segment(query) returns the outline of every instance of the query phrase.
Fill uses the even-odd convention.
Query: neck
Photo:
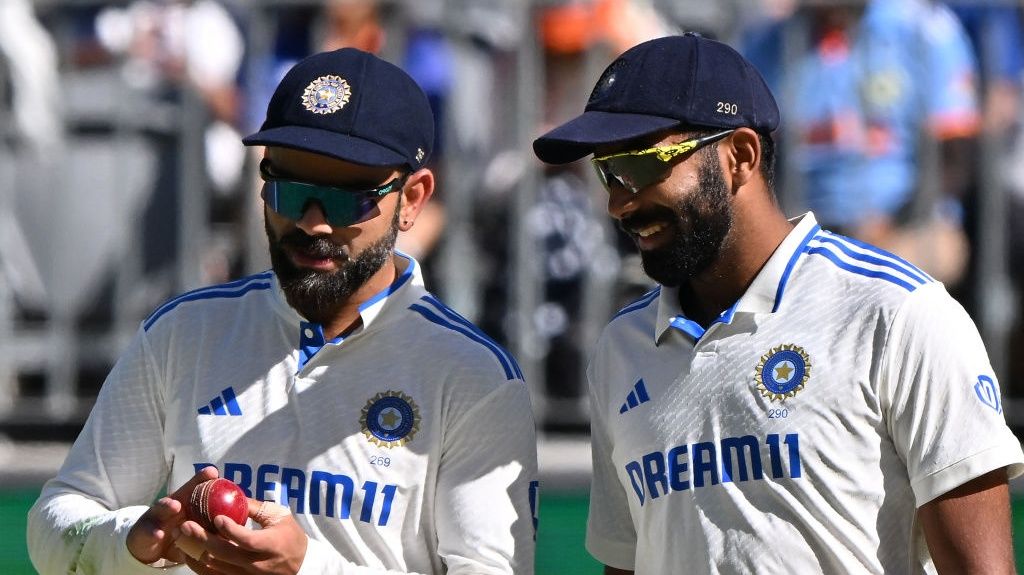
[[[719,256],[709,268],[692,279],[680,291],[680,302],[687,317],[706,327],[724,311],[734,304],[746,291],[754,279],[793,227],[774,203],[765,195],[766,203],[748,207],[737,201],[733,226],[723,244]]]

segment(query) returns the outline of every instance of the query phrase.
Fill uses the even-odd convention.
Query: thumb
[[[275,525],[285,518],[292,514],[288,507],[269,501],[261,501],[250,499],[248,500],[249,506],[249,516],[256,523],[265,528]]]

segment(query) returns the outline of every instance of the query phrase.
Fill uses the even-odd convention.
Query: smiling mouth
[[[657,233],[665,228],[664,224],[656,223],[634,230],[634,234],[642,238],[646,238],[651,236]]]

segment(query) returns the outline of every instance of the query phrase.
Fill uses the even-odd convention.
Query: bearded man
[[[104,384],[93,411],[56,478],[47,483],[29,516],[28,542],[32,561],[41,574],[188,572],[218,574],[532,573],[537,495],[535,430],[527,390],[515,359],[424,288],[419,263],[394,249],[398,231],[410,229],[434,190],[434,175],[426,166],[434,139],[432,114],[426,96],[404,71],[368,53],[349,48],[314,55],[296,64],[282,80],[268,106],[266,122],[245,144],[266,147],[260,171],[272,270],[223,285],[199,289],[167,302],[148,317]],[[219,476],[237,483],[248,497],[249,520],[245,526],[218,515],[210,532],[186,514],[194,486]]]

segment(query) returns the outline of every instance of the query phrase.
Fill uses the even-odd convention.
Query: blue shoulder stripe
[[[885,257],[891,261],[896,261],[917,273],[923,277],[928,281],[934,281],[936,279],[919,267],[914,265],[893,253],[887,252],[877,246],[873,246],[853,237],[851,237],[828,231],[828,235],[845,241],[850,244],[868,252],[873,252]]]
[[[419,304],[412,304],[409,309],[417,312],[429,321],[443,327],[461,334],[489,349],[498,359],[505,373],[507,380],[523,379],[521,372],[514,362],[510,363],[499,346],[487,338],[466,327],[460,323],[453,323],[441,317],[433,310]]]
[[[911,292],[920,286],[913,285],[904,280],[886,272],[858,267],[843,260],[836,254],[824,246],[816,246],[808,249],[806,253],[822,255],[840,268],[855,274],[884,280],[899,286]]]
[[[661,286],[659,285],[639,298],[639,299],[625,306],[614,315],[612,319],[618,318],[620,316],[646,307],[660,296]]]
[[[525,381],[523,374],[516,360],[510,353],[495,342],[477,326],[433,296],[428,294],[420,299],[422,300],[431,303],[435,308],[446,316],[451,321],[455,323],[460,324],[471,331],[479,337],[491,343],[506,359],[512,368],[518,378]]]
[[[931,278],[904,260],[868,244],[851,242],[845,236],[835,236],[823,235],[817,238],[821,242],[835,246],[848,256],[859,261],[893,269],[907,276],[922,285],[929,282]],[[854,245],[870,251],[878,255],[874,256],[853,250],[848,245]]]
[[[178,296],[165,303],[150,315],[144,322],[143,329],[148,331],[159,319],[182,303],[206,299],[237,298],[253,290],[270,289],[271,272],[262,273],[231,282],[197,289]]]

